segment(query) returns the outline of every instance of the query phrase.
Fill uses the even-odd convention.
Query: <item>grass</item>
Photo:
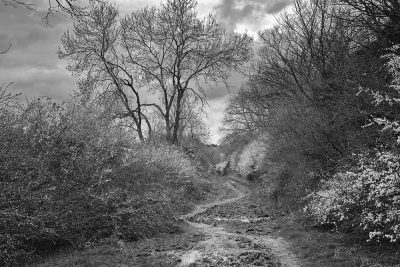
[[[153,211],[147,221],[142,217],[138,215],[134,224],[136,227],[141,224],[142,228],[136,228],[136,233],[141,233],[140,238],[134,239],[121,238],[114,236],[86,246],[76,249],[61,250],[52,254],[39,256],[34,261],[33,266],[49,267],[56,266],[83,266],[87,267],[96,266],[148,266],[139,262],[141,257],[135,258],[136,254],[140,252],[144,258],[148,257],[145,252],[147,246],[152,249],[161,249],[166,246],[173,246],[184,243],[192,237],[185,233],[185,229],[186,225],[179,219],[179,215],[186,213],[196,204],[213,199],[219,196],[218,190],[223,189],[219,180],[213,181],[204,176],[196,177],[176,177],[175,182],[166,178],[161,186],[158,182],[160,177],[154,176],[144,184],[138,179],[132,179],[132,174],[134,170],[134,166],[127,166],[113,174],[113,182],[120,187],[124,186],[138,198],[143,198],[147,197],[147,205],[137,202],[136,208],[140,210],[149,210]],[[177,262],[175,258],[171,260],[171,266],[175,266]],[[166,259],[162,258],[162,266],[166,266]],[[164,188],[161,195],[159,190],[159,187]],[[178,242],[171,245],[167,242]],[[143,211],[139,211],[139,215],[143,215]],[[175,189],[181,192],[182,193],[176,193]],[[170,201],[164,202],[167,197]],[[175,241],[177,237],[181,241]],[[157,262],[157,258],[151,260]]]
[[[400,246],[397,244],[385,244],[369,243],[364,239],[356,235],[346,234],[341,233],[325,228],[317,227],[313,221],[301,211],[287,212],[271,204],[254,197],[252,201],[257,202],[272,216],[269,222],[273,234],[282,237],[287,241],[291,243],[291,250],[298,256],[305,266],[316,267],[324,266],[328,267],[363,266],[397,266],[400,262]]]

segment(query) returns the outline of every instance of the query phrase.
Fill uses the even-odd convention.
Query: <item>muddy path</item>
[[[64,251],[59,254],[44,258],[36,266],[46,267],[61,266],[119,266],[123,267],[138,266],[251,266],[281,266],[340,267],[369,266],[373,267],[382,266],[400,266],[400,253],[396,247],[385,249],[380,247],[358,244],[359,240],[349,240],[337,233],[323,231],[316,229],[296,213],[277,208],[267,201],[257,201],[258,197],[253,194],[257,185],[232,176],[228,177],[214,177],[215,188],[218,193],[211,196],[213,200],[198,206],[191,212],[181,217],[180,227],[153,238],[144,239],[134,242],[125,242],[119,239],[110,239],[81,251]]]
[[[251,192],[245,183],[241,183],[233,178],[226,178],[225,186],[233,191],[233,196],[204,205],[200,205],[192,212],[182,217],[192,228],[204,233],[206,238],[193,246],[193,248],[181,254],[179,266],[300,266],[300,262],[290,250],[290,245],[281,238],[265,235],[259,232],[259,234],[241,231],[253,223],[265,220],[265,217],[251,216],[234,212],[230,214],[226,212],[225,205],[229,212],[230,203],[239,202],[248,196]],[[236,227],[228,226],[233,223]]]
[[[268,227],[269,216],[251,209],[247,200],[251,192],[248,184],[234,177],[223,177],[222,194],[215,200],[210,203],[199,205],[191,212],[181,217],[186,223],[185,232],[179,235],[155,239],[135,246],[140,247],[140,252],[136,253],[136,257],[142,258],[140,266],[301,266],[300,262],[290,250],[290,244],[280,237],[272,235],[274,231]]]

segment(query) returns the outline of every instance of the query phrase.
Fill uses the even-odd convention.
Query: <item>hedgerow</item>
[[[101,107],[90,105],[80,105],[78,100],[63,104],[53,103],[49,98],[31,102],[27,107],[11,109],[9,107],[1,108],[0,133],[0,185],[0,265],[14,265],[26,262],[31,256],[66,246],[79,247],[91,245],[104,238],[114,237],[126,240],[132,240],[178,230],[179,214],[189,209],[195,201],[203,198],[206,191],[210,189],[208,184],[197,172],[195,167],[182,151],[172,146],[138,144],[131,140],[131,136],[124,128],[118,127],[112,119],[104,116]]]

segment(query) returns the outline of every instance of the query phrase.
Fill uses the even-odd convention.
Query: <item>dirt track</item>
[[[281,209],[277,209],[265,202],[256,202],[257,198],[252,194],[258,185],[233,177],[215,177],[214,183],[221,193],[206,204],[199,205],[191,212],[181,217],[181,223],[182,227],[180,232],[175,231],[155,237],[134,242],[112,241],[81,251],[67,252],[44,259],[44,264],[35,265],[44,267],[63,266],[119,266],[123,267],[138,266],[269,266],[352,267],[357,266],[388,266],[399,267],[400,257],[396,247],[385,250],[381,247],[377,249],[373,246],[360,245],[357,240],[344,241],[342,236],[336,233],[321,231],[305,224],[294,214]]]
[[[231,178],[227,178],[225,183],[227,187],[231,189],[235,195],[225,200],[216,200],[215,202],[205,205],[200,205],[192,212],[183,217],[193,229],[199,230],[205,234],[206,238],[194,245],[192,249],[185,252],[180,256],[180,262],[179,266],[269,266],[300,266],[300,262],[290,251],[289,244],[282,239],[269,236],[245,233],[238,231],[233,232],[228,230],[223,226],[214,223],[210,224],[197,222],[206,219],[212,219],[228,223],[232,222],[238,224],[250,224],[256,220],[260,221],[263,218],[249,218],[244,215],[240,216],[226,216],[217,213],[203,214],[207,211],[216,207],[221,207],[230,203],[239,201],[247,196],[250,192],[246,185],[238,182]],[[211,216],[214,218],[207,218]]]
[[[173,237],[169,236],[150,241],[146,244],[136,244],[142,252],[137,254],[141,258],[142,266],[301,266],[300,262],[290,250],[290,245],[281,238],[270,235],[272,231],[267,228],[263,228],[269,218],[263,214],[259,216],[247,211],[247,206],[240,205],[247,199],[251,191],[246,183],[232,177],[224,177],[222,182],[223,192],[218,199],[210,203],[198,206],[189,214],[182,216],[182,220],[186,221],[187,226],[183,234]]]

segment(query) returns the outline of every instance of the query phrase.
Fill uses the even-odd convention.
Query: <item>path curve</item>
[[[208,237],[204,240],[199,242],[191,249],[183,253],[180,257],[180,264],[177,266],[217,266],[213,264],[220,266],[242,266],[241,264],[248,266],[288,266],[292,267],[301,266],[299,259],[290,251],[290,244],[283,239],[265,235],[256,235],[232,233],[227,231],[224,227],[194,222],[191,221],[192,218],[212,208],[238,201],[248,196],[251,191],[247,186],[237,182],[229,176],[226,180],[225,185],[231,189],[236,195],[224,200],[217,200],[209,204],[199,205],[191,212],[181,217],[184,220],[192,227],[203,232]],[[245,242],[246,247],[243,247],[243,243],[237,242]]]

